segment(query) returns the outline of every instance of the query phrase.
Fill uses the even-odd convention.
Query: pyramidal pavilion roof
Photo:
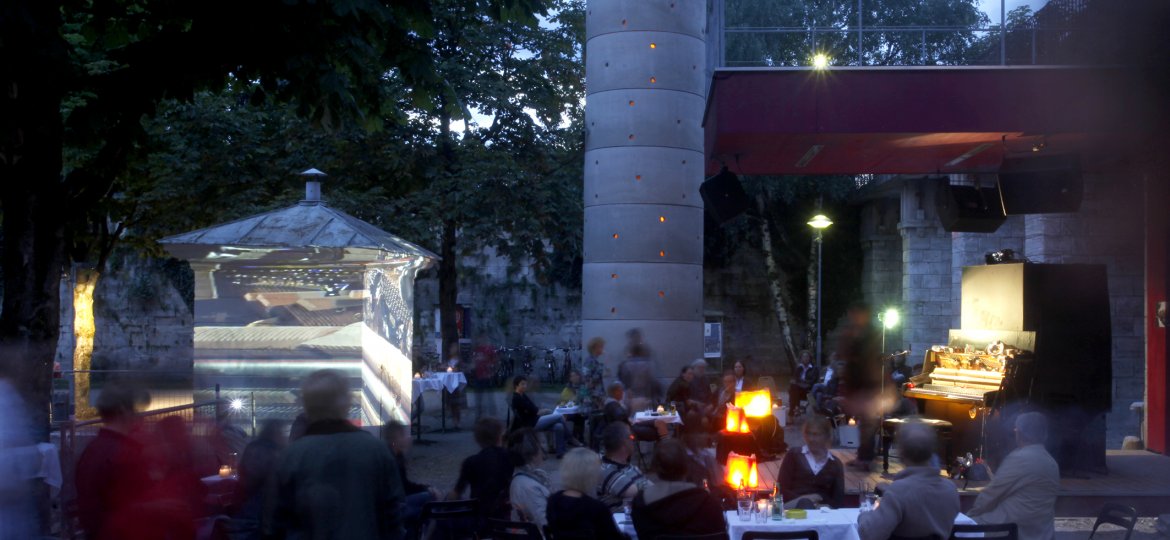
[[[438,259],[437,255],[421,247],[382,230],[375,226],[326,205],[320,195],[320,182],[312,179],[306,183],[306,198],[293,206],[260,214],[198,230],[171,236],[159,241],[171,251],[186,251],[182,247],[207,246],[213,258],[216,250],[237,249],[273,251],[315,249],[376,251],[395,256],[419,256],[431,259]],[[313,178],[325,175],[314,168],[301,174]]]

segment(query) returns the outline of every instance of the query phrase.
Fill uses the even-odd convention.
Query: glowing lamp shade
[[[750,433],[750,429],[748,425],[744,409],[740,407],[728,406],[725,431],[731,433]]]
[[[757,459],[755,455],[748,456],[740,455],[733,452],[728,454],[726,469],[726,480],[729,486],[737,488],[741,486],[751,489],[757,489],[759,484],[758,477]]]
[[[832,220],[826,216],[822,214],[818,214],[811,219],[807,224],[814,228],[819,230],[827,228],[833,224]]]
[[[743,409],[746,416],[750,418],[764,418],[772,415],[772,402],[770,392],[767,388],[756,391],[737,392],[735,398],[735,406]]]

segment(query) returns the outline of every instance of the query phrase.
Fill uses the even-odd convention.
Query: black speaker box
[[[1045,156],[1031,156],[1024,158],[1005,158],[999,172],[999,186],[1006,215],[1075,212],[1080,208],[1084,190],[1084,185],[1078,156],[1074,154],[1058,154]]]
[[[702,183],[699,190],[706,209],[715,221],[722,225],[750,208],[751,203],[737,176],[725,167],[718,174],[708,179]]]
[[[987,233],[996,231],[1004,222],[1006,218],[1001,205],[1000,194],[997,188],[977,188],[973,186],[951,185],[944,178],[937,192],[936,206],[938,215],[943,228],[949,232],[974,232]]]

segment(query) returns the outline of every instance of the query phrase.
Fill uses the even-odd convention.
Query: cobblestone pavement
[[[436,432],[441,423],[438,394],[424,396],[427,401],[426,410],[423,416],[424,431],[422,438],[427,443],[415,444],[409,455],[408,468],[410,477],[413,481],[432,485],[446,491],[451,489],[456,481],[462,460],[478,451],[470,429],[474,421],[476,398],[473,394],[467,397],[472,409],[464,413],[463,430],[446,433]],[[1057,540],[1087,540],[1096,517],[1069,517],[1056,519]],[[1167,536],[1159,535],[1155,527],[1156,518],[1141,518],[1129,540],[1168,540]],[[1095,535],[1094,540],[1123,540],[1125,535],[1123,530],[1106,525]],[[533,392],[532,397],[539,406],[552,406],[557,398],[556,392]],[[554,491],[559,485],[559,461],[552,457],[542,467],[551,474]],[[785,430],[786,440],[790,445],[802,444],[798,425],[789,425]],[[487,395],[495,398],[500,419],[504,421],[506,410],[504,393],[498,392]],[[448,414],[447,423],[451,427],[451,420]]]

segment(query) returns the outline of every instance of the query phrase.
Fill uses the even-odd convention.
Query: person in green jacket
[[[321,370],[308,375],[302,386],[302,399],[308,423],[305,434],[288,447],[277,469],[277,497],[270,531],[275,538],[299,539],[398,540],[404,537],[399,509],[404,500],[404,490],[395,460],[388,447],[376,437],[357,428],[347,420],[351,398],[347,380],[336,370]]]

